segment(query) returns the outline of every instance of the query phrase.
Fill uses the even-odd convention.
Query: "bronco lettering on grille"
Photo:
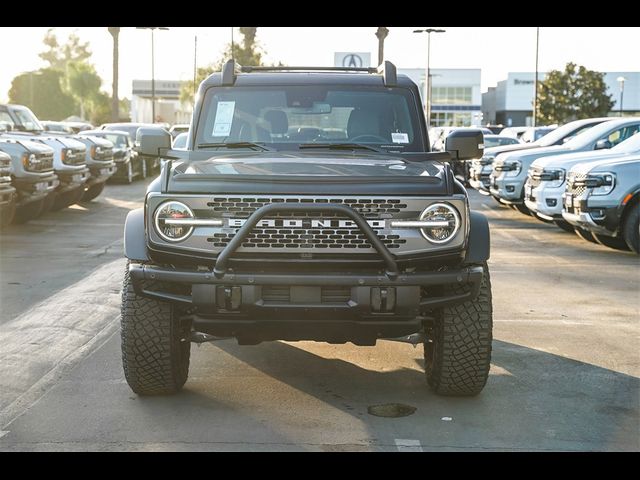
[[[354,221],[348,220],[311,219],[265,219],[258,222],[257,227],[271,227],[294,228],[356,228],[357,226]],[[247,219],[229,219],[228,227],[241,227],[246,223]],[[367,220],[367,223],[373,228],[385,228],[385,220]]]

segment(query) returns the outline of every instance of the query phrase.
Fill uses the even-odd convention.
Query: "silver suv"
[[[640,253],[640,153],[621,160],[610,160],[577,164],[568,171],[566,189],[563,199],[563,209],[562,214],[565,220],[571,224],[589,230],[598,242],[610,247],[620,249],[630,249],[636,253]]]

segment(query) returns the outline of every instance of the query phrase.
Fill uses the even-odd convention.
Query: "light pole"
[[[623,103],[624,83],[626,79],[626,78],[622,76],[618,76],[617,80],[620,84],[620,99],[619,112],[619,116],[622,117],[623,113]]]
[[[427,33],[427,63],[425,85],[425,111],[427,126],[429,128],[431,121],[430,114],[431,116],[431,91],[430,58],[430,33],[443,33],[447,31],[443,29],[428,28],[426,29],[414,30],[413,33]]]
[[[532,126],[535,127],[537,126],[537,120],[538,98],[538,64],[539,42],[539,27],[536,27],[536,43],[535,66],[534,92],[534,100],[533,119]]]
[[[151,30],[151,80],[152,102],[152,122],[150,123],[155,123],[155,85],[154,62],[154,29],[165,30],[170,30],[166,27],[135,27],[141,29],[147,29]]]

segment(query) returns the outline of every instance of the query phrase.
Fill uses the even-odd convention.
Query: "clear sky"
[[[431,35],[431,68],[482,68],[482,92],[502,80],[509,71],[533,71],[535,67],[535,27],[444,27],[448,32]],[[598,71],[640,71],[640,27],[540,27],[539,65],[540,71],[563,68],[567,62],[572,61]],[[373,60],[377,58],[376,27],[259,27],[258,40],[267,53],[266,61],[294,65],[332,66],[334,51],[370,51]],[[230,41],[230,27],[170,27],[170,31],[155,31],[156,60],[155,65],[155,79],[172,80],[189,80],[193,77],[194,35],[198,37],[198,66],[219,60],[226,43]],[[48,28],[42,27],[3,27],[0,32],[0,101],[7,101],[11,81],[17,74],[45,66],[37,54],[43,50],[42,40]],[[133,27],[123,27],[120,36],[120,97],[130,97],[132,79],[151,79],[151,34],[149,30],[138,30]],[[426,34],[412,34],[413,30],[424,26],[412,27],[391,27],[385,43],[385,58],[404,68],[426,66]],[[74,29],[83,41],[89,41],[93,55],[91,60],[104,81],[102,89],[110,93],[112,69],[112,41],[106,27],[61,28],[55,28],[62,42]]]

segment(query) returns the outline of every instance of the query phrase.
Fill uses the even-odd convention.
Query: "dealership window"
[[[472,87],[432,87],[431,96],[433,104],[460,105],[468,105],[472,104]]]
[[[472,112],[431,112],[431,125],[440,127],[445,126],[472,126]]]

